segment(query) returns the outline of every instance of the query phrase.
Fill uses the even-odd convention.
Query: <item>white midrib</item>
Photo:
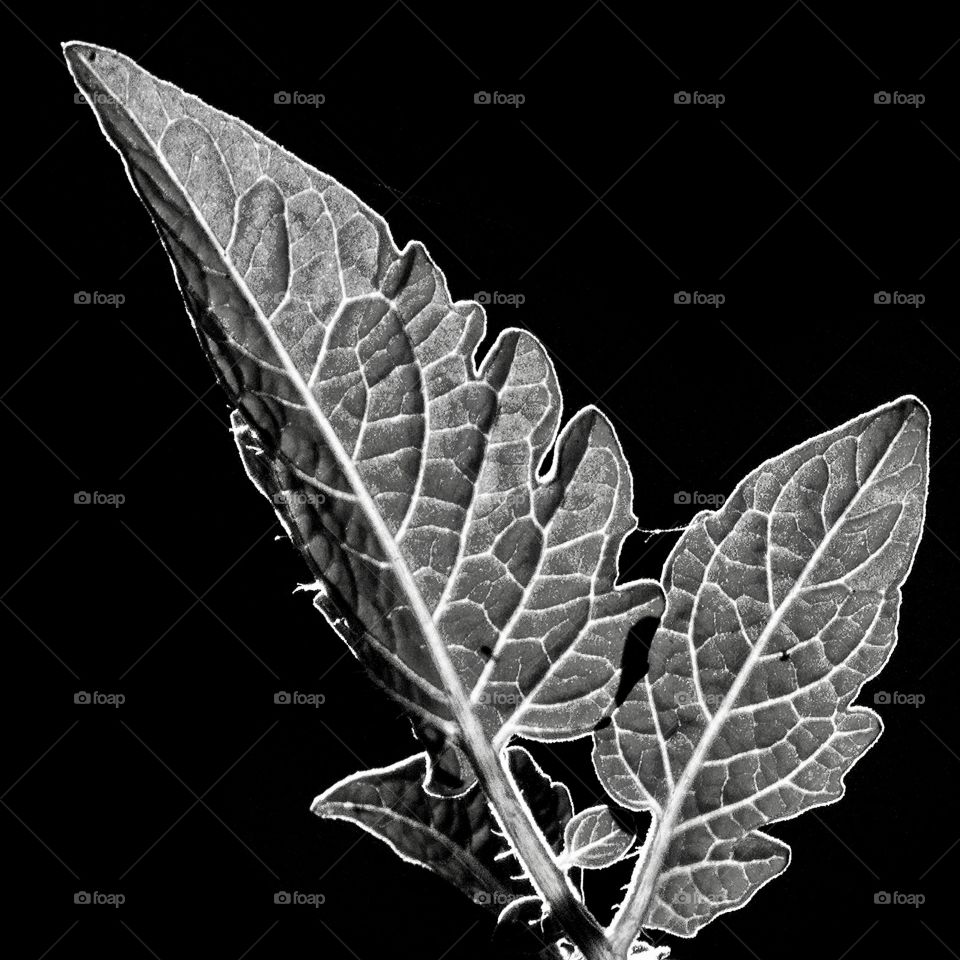
[[[477,873],[480,879],[490,887],[503,887],[502,883],[482,862],[460,847],[449,837],[431,826],[406,815],[400,814],[390,807],[342,801],[326,801],[323,806],[333,808],[342,808],[343,812],[324,811],[322,815],[331,818],[340,819],[351,822],[368,829],[358,818],[349,816],[348,812],[359,811],[372,813],[390,819],[415,831],[424,831],[451,853],[452,857],[462,864],[467,865]],[[388,841],[403,859],[418,865],[422,863],[399,850],[392,841]],[[383,835],[371,832],[382,840]]]
[[[279,339],[261,308],[162,153],[154,147],[153,156],[178,190],[214,250],[220,251],[219,259],[246,300],[280,360],[285,372],[305,401],[306,406],[349,483],[390,562],[422,630],[434,665],[450,699],[450,708],[461,731],[464,743],[494,810],[541,898],[566,919],[567,932],[588,957],[598,960],[614,960],[596,922],[574,896],[568,878],[559,871],[554,855],[504,768],[500,757],[490,744],[466,694],[447,650],[401,551],[359,473]],[[116,101],[149,145],[154,142],[130,110]],[[89,63],[83,64],[112,97],[116,97]],[[128,157],[118,149],[126,167]],[[128,169],[128,178],[135,183]]]
[[[157,145],[153,152],[155,158],[188,205],[195,223],[199,225],[237,288],[243,295],[281,363],[285,374],[301,396],[316,425],[337,462],[392,566],[422,630],[436,667],[452,700],[456,698],[457,691],[469,709],[463,689],[448,652],[402,553],[352,459],[347,454],[339,438],[320,407],[316,398],[292,360],[269,320],[177,175]],[[137,118],[125,105],[121,105],[148,144],[154,142],[144,129]],[[89,64],[85,64],[105,87],[104,81]]]
[[[614,949],[629,947],[643,923],[660,874],[661,865],[674,834],[674,827],[687,794],[717,736],[725,724],[734,705],[768,642],[803,589],[806,579],[813,571],[865,491],[869,488],[874,477],[883,466],[900,437],[906,424],[905,420],[881,457],[861,484],[855,495],[813,553],[791,589],[768,621],[721,704],[711,718],[673,791],[662,818],[655,826],[656,834],[645,862],[638,865],[622,908],[608,929]],[[695,673],[697,669],[695,659],[691,665]]]
[[[617,830],[610,830],[609,832],[594,840],[592,840],[586,844],[573,850],[561,857],[560,862],[561,868],[569,868],[577,865],[577,860],[590,853],[596,850],[601,850],[605,848],[612,842],[617,841],[619,834]]]

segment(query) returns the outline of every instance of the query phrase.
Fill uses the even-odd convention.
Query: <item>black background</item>
[[[524,304],[489,309],[490,332],[522,324],[541,337],[557,363],[568,412],[595,401],[613,418],[635,475],[635,510],[643,528],[683,524],[693,509],[673,502],[678,491],[725,494],[762,459],[907,391],[918,394],[933,410],[930,522],[905,594],[898,647],[884,674],[863,691],[924,695],[923,706],[881,706],[886,735],[848,777],[849,797],[772,829],[794,847],[794,865],[742,911],[719,918],[691,942],[672,941],[675,956],[855,958],[907,950],[945,958],[959,948],[948,881],[960,855],[954,798],[960,746],[954,716],[957,626],[950,616],[960,560],[953,515],[960,423],[957,407],[960,130],[960,16],[945,5],[759,3],[650,10],[629,4],[233,4],[200,2],[191,6],[86,3],[68,14],[21,2],[3,5],[6,127],[2,192],[8,297],[4,385],[9,569],[3,596],[7,661],[3,831],[8,926],[23,937],[21,956],[225,957],[414,955],[432,960],[493,956],[491,920],[456,892],[349,825],[317,821],[307,810],[313,796],[346,774],[414,753],[406,721],[371,685],[303,595],[289,595],[307,572],[244,476],[226,427],[228,412],[198,347],[153,228],[60,60],[59,41],[75,38],[116,48],[215,106],[239,116],[348,186],[388,218],[397,241],[424,240],[459,299],[484,291],[523,295]],[[583,741],[534,753],[586,805],[599,796]],[[675,535],[630,538],[623,565],[633,575],[657,576]],[[324,894],[322,908],[274,905],[277,890]],[[274,705],[278,690],[324,694],[322,708]],[[124,494],[122,508],[74,505],[79,490]],[[122,907],[73,905],[75,891],[124,894]],[[76,291],[124,294],[122,307],[74,305]],[[725,94],[721,107],[674,104],[679,90]],[[76,691],[124,694],[122,707],[73,704]],[[320,108],[275,104],[277,91],[324,94]],[[876,91],[925,94],[923,106],[874,104]],[[925,895],[922,907],[874,904],[876,891]],[[677,291],[725,295],[722,307],[674,304]],[[874,304],[876,291],[924,295],[922,307]],[[523,106],[474,104],[479,90],[526,96]],[[593,876],[590,891],[616,897]]]

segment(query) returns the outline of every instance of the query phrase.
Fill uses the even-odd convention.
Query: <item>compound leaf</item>
[[[459,751],[449,689],[437,657],[448,657],[486,735],[499,749],[515,734],[545,740],[585,736],[613,707],[626,633],[640,617],[660,615],[663,595],[656,581],[617,582],[620,545],[637,524],[632,511],[632,477],[611,423],[595,407],[579,411],[560,432],[561,396],[552,364],[539,341],[525,330],[506,330],[477,363],[486,317],[479,303],[451,300],[444,277],[419,242],[398,249],[384,220],[345,188],[237,119],[148,74],[127,57],[100,46],[65,44],[66,61],[160,232],[202,346],[235,408],[234,427],[248,473],[270,500],[316,578],[318,607],[375,678],[414,715],[422,740],[439,760],[429,782],[434,792],[462,793],[474,780]]]
[[[758,829],[842,797],[846,772],[870,748],[882,730],[880,718],[869,708],[852,705],[863,684],[884,666],[896,642],[901,585],[909,572],[922,531],[928,473],[928,412],[918,400],[906,396],[814,438],[763,464],[743,480],[721,509],[696,516],[665,564],[666,611],[651,644],[648,673],[594,738],[594,765],[609,794],[629,809],[652,809],[655,823],[627,898],[648,909],[637,922],[681,936],[690,936],[720,913],[738,908],[789,864],[790,847]]]
[[[315,799],[311,810],[325,818],[349,820],[389,844],[400,857],[438,873],[476,902],[500,914],[514,899],[532,893],[506,843],[483,793],[476,787],[456,799],[437,797],[422,789],[428,757],[422,753],[387,767],[362,771],[340,781]],[[507,751],[508,768],[544,836],[556,853],[562,848],[564,828],[573,814],[570,794],[566,786],[547,777],[525,749],[511,746]]]

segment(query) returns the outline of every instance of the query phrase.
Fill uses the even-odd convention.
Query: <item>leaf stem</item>
[[[536,889],[572,941],[588,960],[616,960],[603,931],[578,898],[558,865],[518,791],[508,775],[502,760],[485,734],[465,692],[445,644],[398,545],[353,460],[321,408],[317,398],[285,348],[279,336],[208,223],[164,156],[157,152],[155,158],[171,183],[180,189],[182,200],[214,251],[220,251],[226,275],[244,295],[292,386],[297,390],[329,450],[333,454],[383,548],[419,622],[433,660],[446,691],[467,752],[482,787]],[[137,117],[127,110],[128,117],[147,142],[149,138]],[[107,85],[92,66],[83,64],[103,87]],[[128,156],[121,152],[129,174]]]
[[[443,684],[466,751],[482,788],[522,864],[529,874],[536,890],[569,937],[587,960],[617,960],[602,929],[578,898],[566,877],[560,870],[548,845],[533,821],[530,811],[507,772],[502,751],[498,753],[484,732],[437,627],[395,538],[387,526],[351,458],[347,456],[338,436],[320,409],[316,399],[276,341],[276,334],[264,319],[265,329],[292,380],[298,387],[329,448],[334,452],[342,470],[374,530],[419,623],[431,657]]]
[[[548,906],[552,917],[556,919],[587,960],[617,960],[603,931],[575,894],[567,879],[557,865],[552,852],[533,823],[528,809],[506,771],[505,766],[481,731],[477,740],[469,735],[465,724],[461,724],[467,749],[479,781],[518,857],[528,872],[538,893]],[[478,724],[471,711],[473,722]]]
[[[518,858],[527,871],[539,896],[548,906],[551,914],[587,960],[618,960],[600,926],[577,897],[572,886],[557,864],[553,854],[507,770],[505,751],[497,752],[486,735],[460,680],[447,649],[424,605],[423,622],[430,652],[450,699],[451,708],[461,732],[464,747],[483,790]],[[418,604],[424,603],[414,585],[408,592],[416,612]],[[401,572],[406,570],[405,564],[397,552]]]
[[[648,848],[638,859],[623,902],[607,932],[614,954],[624,958],[641,931],[672,834],[676,813],[668,810],[664,818],[654,822]]]
[[[557,865],[552,852],[533,820],[530,811],[507,772],[503,752],[498,752],[485,734],[437,627],[395,538],[387,526],[351,458],[347,456],[336,433],[321,411],[315,397],[306,387],[284,352],[278,350],[290,377],[300,388],[308,407],[330,449],[334,452],[347,479],[375,532],[420,625],[430,654],[450,701],[450,707],[461,734],[463,744],[480,784],[523,866],[529,874],[536,890],[569,937],[587,960],[617,960],[603,930],[577,897],[572,886]],[[268,335],[273,341],[277,335],[265,324]]]

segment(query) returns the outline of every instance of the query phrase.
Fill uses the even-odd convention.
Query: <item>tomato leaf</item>
[[[581,409],[560,432],[562,399],[552,364],[540,342],[525,330],[506,330],[477,362],[487,322],[479,303],[451,300],[445,279],[421,243],[397,247],[385,221],[345,188],[240,121],[144,71],[128,58],[105,48],[73,42],[64,46],[70,68],[159,230],[202,346],[235,407],[234,426],[248,473],[270,500],[316,578],[318,607],[380,684],[407,707],[438,763],[429,785],[435,792],[462,793],[474,780],[460,749],[449,685],[436,662],[442,646],[486,736],[499,749],[515,735],[546,740],[586,736],[613,707],[626,633],[640,617],[660,615],[663,595],[656,581],[617,582],[621,542],[635,527],[631,474],[610,421],[596,408]]]
[[[642,913],[633,922],[688,937],[718,914],[738,908],[789,865],[790,847],[758,829],[842,797],[846,772],[874,744],[883,727],[876,712],[853,703],[863,684],[886,664],[896,641],[901,585],[910,570],[923,527],[928,467],[928,412],[916,398],[906,396],[814,438],[761,465],[741,482],[721,509],[696,516],[665,564],[666,611],[651,644],[648,673],[594,738],[595,769],[611,796],[627,808],[653,810],[655,823],[626,900]]]
[[[349,820],[390,845],[399,856],[439,874],[477,903],[499,914],[514,900],[532,892],[511,852],[481,790],[475,787],[460,798],[439,798],[423,790],[427,759],[423,753],[387,767],[362,771],[345,778],[316,798],[311,809],[322,818]],[[564,828],[573,814],[568,788],[546,776],[527,751],[520,746],[507,749],[509,769],[544,836],[557,853],[562,848]]]

